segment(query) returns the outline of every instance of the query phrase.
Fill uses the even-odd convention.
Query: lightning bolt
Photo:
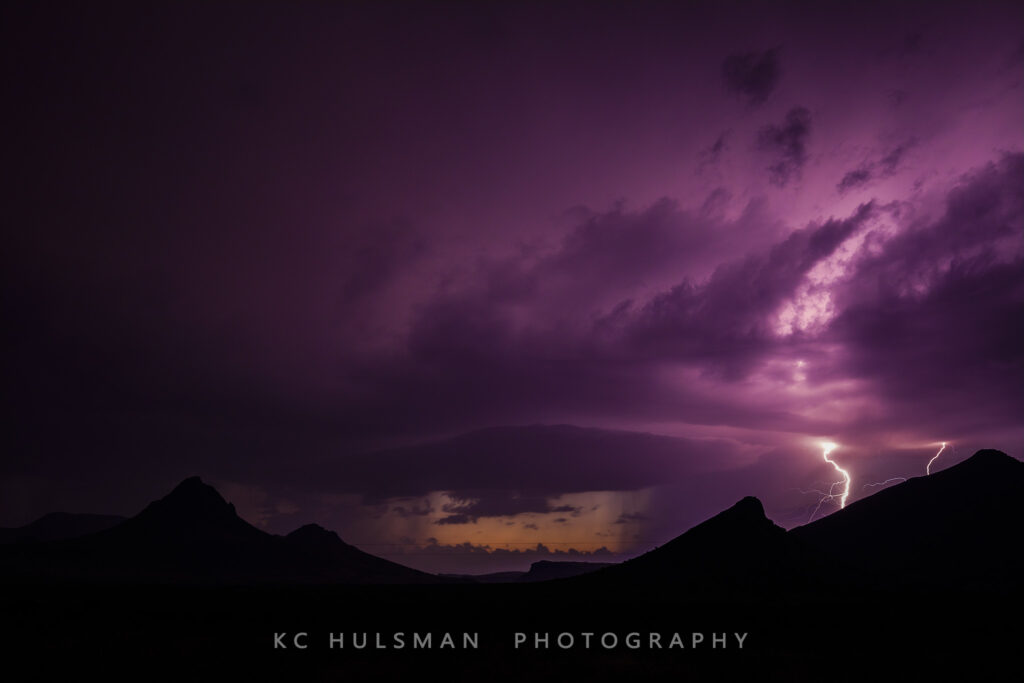
[[[930,468],[932,464],[941,454],[946,447],[947,443],[942,441],[941,447],[937,453],[929,461],[926,466],[926,475],[930,475]]]
[[[808,521],[811,521],[826,501],[839,499],[840,509],[845,508],[850,490],[851,478],[848,471],[843,469],[833,460],[829,456],[831,452],[838,448],[838,444],[831,442],[822,442],[823,456],[824,461],[832,465],[835,469],[844,479],[832,483],[827,493],[817,491],[821,496],[817,504]],[[842,487],[842,492],[837,494],[836,491],[837,487]]]
[[[884,481],[865,484],[862,488],[874,487],[881,486],[885,486],[891,483],[902,481],[907,481],[906,477],[894,477]]]

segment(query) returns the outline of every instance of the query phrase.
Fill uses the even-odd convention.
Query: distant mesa
[[[447,574],[443,576],[473,583],[532,583],[573,577],[593,572],[615,564],[602,562],[547,560],[540,560],[532,563],[529,571],[508,571],[474,575],[464,574]]]
[[[562,561],[540,560],[532,563],[529,571],[524,574],[521,581],[526,582],[544,581],[571,577],[585,574],[617,564],[611,563],[576,561]]]

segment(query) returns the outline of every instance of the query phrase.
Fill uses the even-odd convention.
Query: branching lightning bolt
[[[875,482],[866,484],[861,488],[865,488],[881,486],[885,486],[891,483],[907,481],[907,477],[894,477],[880,482]]]
[[[800,490],[805,494],[813,493],[820,497],[807,522],[812,521],[826,502],[838,499],[840,508],[844,509],[850,492],[851,480],[849,472],[838,465],[835,461],[830,458],[830,454],[839,446],[835,443],[824,441],[819,444],[823,450],[823,459],[835,469],[842,477],[841,481],[833,482],[827,491],[814,489],[807,491]],[[893,477],[883,481],[867,483],[863,485],[862,489],[877,487],[883,487],[893,483],[907,481],[907,477]],[[928,462],[926,466],[926,474],[931,475],[930,467],[941,455],[947,446],[947,442],[941,442],[941,446],[938,451]]]
[[[947,443],[942,441],[941,447],[937,453],[929,461],[926,466],[926,475],[930,475],[930,468],[932,464],[941,454],[946,447]]]
[[[811,521],[826,501],[830,501],[838,498],[841,509],[845,507],[850,491],[851,478],[847,470],[843,469],[833,460],[829,458],[830,453],[836,449],[838,445],[832,442],[822,442],[823,456],[824,461],[832,465],[835,469],[844,479],[832,483],[827,493],[817,491],[821,496],[817,504],[808,521]],[[837,494],[836,489],[841,486],[843,491]]]

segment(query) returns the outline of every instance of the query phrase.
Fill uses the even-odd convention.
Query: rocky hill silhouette
[[[125,679],[151,678],[178,662],[205,675],[212,660],[227,664],[226,680],[412,678],[437,665],[455,680],[615,679],[641,671],[643,679],[752,680],[858,680],[895,673],[891,662],[903,662],[912,678],[1000,680],[1018,664],[1023,598],[1019,544],[1024,483],[1021,463],[999,452],[981,452],[958,466],[884,490],[806,526],[786,531],[768,519],[759,500],[748,498],[638,558],[574,577],[532,582],[494,576],[495,582],[436,578],[363,553],[320,526],[307,525],[286,536],[272,536],[244,522],[217,492],[197,479],[186,480],[169,495],[115,527],[76,539],[0,545],[0,603],[11,629],[5,645],[38,680],[65,680],[86,670],[107,671],[116,664],[130,673]],[[344,629],[373,632],[479,632],[481,650],[338,650],[327,647],[326,635]],[[596,649],[513,648],[512,632],[624,634],[630,631],[684,634],[687,648]],[[272,650],[272,634],[308,630],[310,650]],[[714,649],[713,633],[728,633],[730,649]],[[700,630],[709,637],[700,647],[689,637]],[[735,647],[739,632],[750,634],[742,650]]]
[[[761,502],[750,496],[663,545],[627,562],[603,567],[590,563],[535,563],[530,572],[478,577],[471,583],[522,583],[554,581],[586,591],[595,586],[630,586],[681,595],[774,595],[783,592],[824,592],[848,588],[970,588],[1012,590],[1019,588],[1024,556],[1018,539],[1024,526],[1024,464],[1000,451],[983,450],[956,466],[893,486],[810,524],[787,531],[767,519]],[[52,531],[31,542],[0,544],[0,574],[20,578],[181,583],[429,583],[463,581],[474,577],[436,577],[363,552],[318,525],[307,525],[283,537],[269,534],[245,522],[215,489],[193,476],[131,518],[109,526],[115,520],[79,519],[79,530],[96,523],[105,528],[74,538]]]
[[[826,517],[787,532],[766,518],[761,502],[751,496],[641,557],[571,580],[576,583],[650,586],[680,594],[725,594],[743,591],[771,595],[781,592],[828,592],[877,588],[894,589],[1018,590],[1024,570],[1024,551],[1017,540],[1024,531],[1024,464],[1000,451],[982,449],[966,461],[930,476],[914,478],[858,501]]]
[[[805,586],[827,572],[818,571],[825,558],[812,547],[793,537],[766,517],[762,503],[755,497],[746,497],[728,509],[689,530],[671,541],[636,558],[571,580],[580,584],[607,584],[628,585],[677,594],[706,595],[710,593],[765,592]]]
[[[341,541],[336,534],[314,526],[304,527],[286,537],[271,535],[245,522],[215,489],[194,476],[182,482],[169,495],[148,505],[141,513],[113,527],[80,538],[29,545],[6,546],[0,557],[0,570],[7,574],[38,579],[54,579],[180,583],[426,583],[438,581],[436,577],[371,555]]]
[[[892,581],[909,585],[1008,588],[1019,586],[1024,566],[1024,551],[1019,539],[1024,531],[1024,464],[998,450],[981,450],[966,460],[943,471],[911,479],[853,503],[842,510],[790,531],[791,535],[819,549],[866,579]]]

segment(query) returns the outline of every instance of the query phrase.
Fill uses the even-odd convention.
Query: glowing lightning
[[[946,442],[942,442],[941,447],[934,457],[933,456],[926,466],[926,475],[930,475],[930,468],[932,464],[941,454],[945,448],[947,444]]]
[[[809,521],[812,520],[819,510],[823,503],[829,500],[833,500],[838,497],[840,502],[840,509],[844,508],[850,491],[851,478],[848,472],[840,467],[835,461],[829,458],[830,453],[836,449],[838,445],[832,442],[823,442],[820,444],[823,449],[823,459],[834,467],[836,471],[840,473],[843,479],[837,482],[832,483],[828,493],[823,493],[817,505],[811,515]],[[835,491],[838,486],[843,486],[842,494],[836,494]]]
[[[876,482],[865,484],[862,488],[876,487],[881,486],[886,486],[891,483],[898,482],[902,482],[907,480],[906,477],[894,477],[880,482]]]
[[[840,497],[840,509],[844,508],[849,494],[851,478],[847,471],[839,467],[837,463],[829,458],[829,454],[839,446],[831,442],[822,442],[823,452],[823,459],[834,467],[843,477],[843,482],[836,482],[844,484],[844,490]]]

